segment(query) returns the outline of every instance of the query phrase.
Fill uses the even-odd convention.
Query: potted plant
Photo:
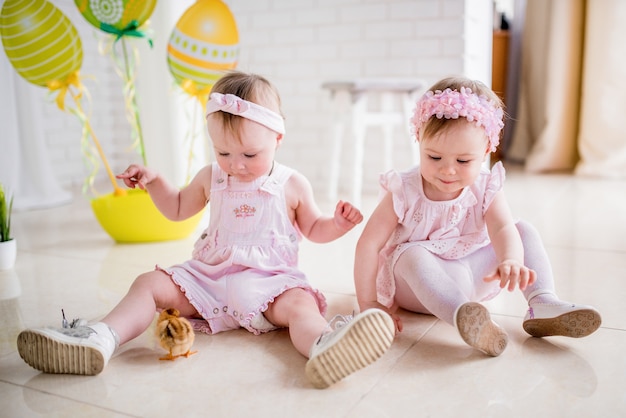
[[[13,268],[16,258],[16,240],[11,235],[11,219],[13,200],[13,196],[5,192],[4,186],[0,182],[0,270],[5,270]]]

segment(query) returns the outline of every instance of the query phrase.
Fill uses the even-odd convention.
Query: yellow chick
[[[188,357],[198,351],[190,351],[194,341],[195,335],[192,327],[189,321],[185,318],[180,316],[180,312],[174,308],[169,308],[160,313],[157,321],[156,332],[160,344],[164,349],[168,351],[168,355],[159,359],[162,360],[174,360],[180,356]]]

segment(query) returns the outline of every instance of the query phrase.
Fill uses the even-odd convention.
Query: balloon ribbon
[[[148,36],[148,31],[139,29],[139,22],[136,20],[132,20],[126,27],[122,29],[118,29],[111,25],[101,22],[100,23],[100,29],[108,33],[112,34],[116,36],[116,41],[119,40],[125,36],[130,36],[140,38],[146,38],[150,46],[153,47],[153,43],[152,39]]]
[[[206,103],[212,86],[208,86],[203,88],[198,88],[193,80],[185,79],[180,85],[182,89],[199,103],[202,111],[202,115],[206,115]],[[194,147],[196,135],[195,132],[190,133],[191,138],[189,151],[187,165],[187,171],[185,184],[188,184],[191,178],[192,163],[194,156]],[[194,115],[191,125],[192,132],[195,130],[195,117]]]
[[[56,103],[60,110],[65,111],[65,97],[68,92],[75,101],[76,108],[70,110],[78,116],[82,123],[84,135],[88,132],[91,136],[99,154],[104,164],[110,180],[113,186],[115,196],[125,195],[126,191],[117,185],[115,178],[109,165],[99,141],[96,136],[87,117],[82,108],[80,100],[83,92],[87,90],[81,82],[81,78],[78,71],[75,71],[62,80],[52,80],[47,82],[47,86],[51,92],[58,90],[59,92],[56,98]],[[76,88],[76,92],[72,91],[72,86]],[[93,181],[93,174],[90,180]]]

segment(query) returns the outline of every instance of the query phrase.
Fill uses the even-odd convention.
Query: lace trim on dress
[[[299,283],[301,284],[288,285],[284,286],[279,292],[270,298],[256,310],[247,314],[244,319],[240,321],[240,325],[256,335],[268,332],[279,327],[264,329],[260,330],[252,327],[251,323],[254,317],[258,315],[262,315],[277,298],[287,291],[292,289],[299,288],[304,290],[315,298],[321,314],[326,315],[327,306],[326,299],[320,291]]]

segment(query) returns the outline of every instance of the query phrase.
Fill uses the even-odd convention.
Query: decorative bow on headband
[[[281,115],[267,108],[241,98],[232,94],[211,93],[207,105],[207,116],[212,113],[220,111],[243,117],[258,123],[272,130],[281,134],[285,133],[284,121]]]

